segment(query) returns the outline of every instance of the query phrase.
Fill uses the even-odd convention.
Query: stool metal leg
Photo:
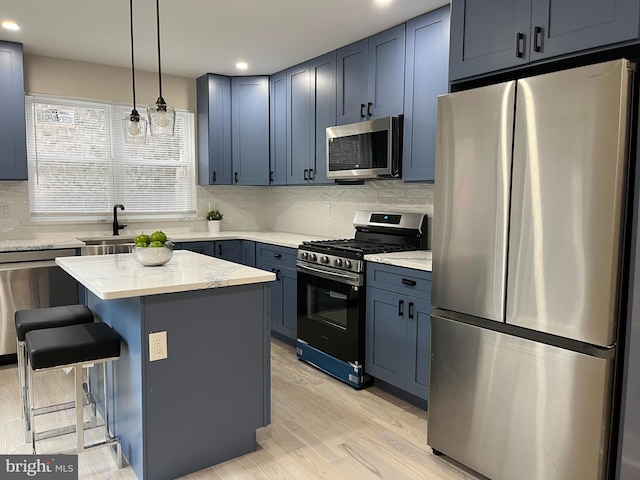
[[[34,410],[33,380],[33,372],[30,368],[27,371],[28,389],[31,393],[31,395],[28,395],[29,399],[29,423],[30,427],[32,451],[33,455],[36,455],[35,425]],[[29,368],[28,362],[28,357],[27,360],[27,365]]]
[[[17,351],[18,371],[20,394],[21,403],[22,407],[22,418],[26,420],[28,403],[25,396],[26,392],[25,350],[24,346],[24,342],[17,340]]]
[[[77,451],[80,452],[84,450],[84,441],[83,398],[83,369],[82,365],[77,365],[72,368],[74,369],[75,381],[76,427]]]

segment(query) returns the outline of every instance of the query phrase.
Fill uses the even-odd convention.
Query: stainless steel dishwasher
[[[0,364],[15,360],[16,346],[15,319],[15,312],[19,310],[55,306],[74,304],[78,303],[78,285],[76,281],[59,267],[55,263],[54,258],[59,257],[76,255],[76,249],[59,249],[55,250],[42,250],[0,253]]]

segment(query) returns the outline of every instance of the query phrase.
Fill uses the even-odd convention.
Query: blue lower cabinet
[[[260,243],[256,243],[255,250],[257,268],[275,273],[276,280],[270,283],[271,295],[270,321],[272,331],[294,341],[297,339],[297,273],[295,264],[296,260],[296,249]]]
[[[242,263],[242,240],[223,240],[219,241],[214,241],[214,257],[237,263]]]
[[[210,256],[214,256],[214,242],[210,241],[198,241],[194,242],[180,242],[175,244],[175,250],[187,250],[206,255]]]
[[[367,283],[385,284],[389,290],[370,286],[366,287],[365,370],[366,374],[383,381],[424,400],[428,400],[429,378],[430,327],[430,273],[385,265],[368,264]],[[406,290],[418,287],[416,291],[408,295]],[[392,285],[395,278],[399,285]]]
[[[256,246],[254,241],[242,240],[242,259],[241,263],[244,265],[254,267],[256,266]]]

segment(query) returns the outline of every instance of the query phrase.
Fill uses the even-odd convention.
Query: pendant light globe
[[[159,4],[159,0],[156,0],[156,15],[157,37],[158,63],[159,96],[155,104],[148,106],[147,110],[149,121],[151,136],[173,136],[175,128],[175,110],[172,106],[167,105],[162,95],[161,55],[160,42],[160,27]]]
[[[131,113],[125,116],[122,120],[125,143],[130,144],[145,144],[147,137],[147,120],[140,116],[136,108],[135,78],[134,55],[133,11],[133,0],[130,0],[130,29],[131,51],[132,77],[133,108]]]

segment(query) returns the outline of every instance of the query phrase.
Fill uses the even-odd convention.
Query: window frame
[[[197,216],[197,169],[195,127],[195,115],[193,111],[176,109],[176,137],[148,137],[145,145],[125,145],[121,119],[130,112],[132,106],[120,103],[33,94],[25,96],[26,116],[29,211],[30,220],[36,222],[92,222],[111,220],[113,204],[125,204],[128,220],[171,219],[175,220],[192,219]],[[73,148],[65,149],[63,154],[59,154],[57,139],[37,138],[39,125],[48,125],[36,122],[36,105],[50,105],[57,108],[50,116],[55,129],[76,128],[76,115],[66,114],[63,109],[77,107],[104,111],[102,123],[97,126],[104,135],[104,143],[94,146],[91,142],[75,144],[84,150],[82,155],[67,155]],[[139,188],[127,186],[135,176],[129,175],[126,170],[149,165],[150,175],[164,168],[168,174],[154,177],[140,176]],[[77,173],[78,185],[84,185],[76,196],[73,186],[68,184],[68,180],[54,179],[56,166],[64,173]],[[100,165],[104,166],[100,172],[106,176],[104,180],[82,183],[82,176],[95,169]],[[148,197],[161,199],[158,205],[146,204],[144,198],[147,191],[151,192]],[[94,139],[78,130],[81,139]],[[49,141],[50,155],[42,154]],[[42,172],[44,167],[48,167],[48,176]],[[72,168],[74,163],[80,167],[77,171]],[[182,205],[176,210],[171,209],[175,205]],[[96,156],[87,153],[96,151]],[[52,180],[41,185],[47,179]],[[83,208],[83,202],[89,205]]]

